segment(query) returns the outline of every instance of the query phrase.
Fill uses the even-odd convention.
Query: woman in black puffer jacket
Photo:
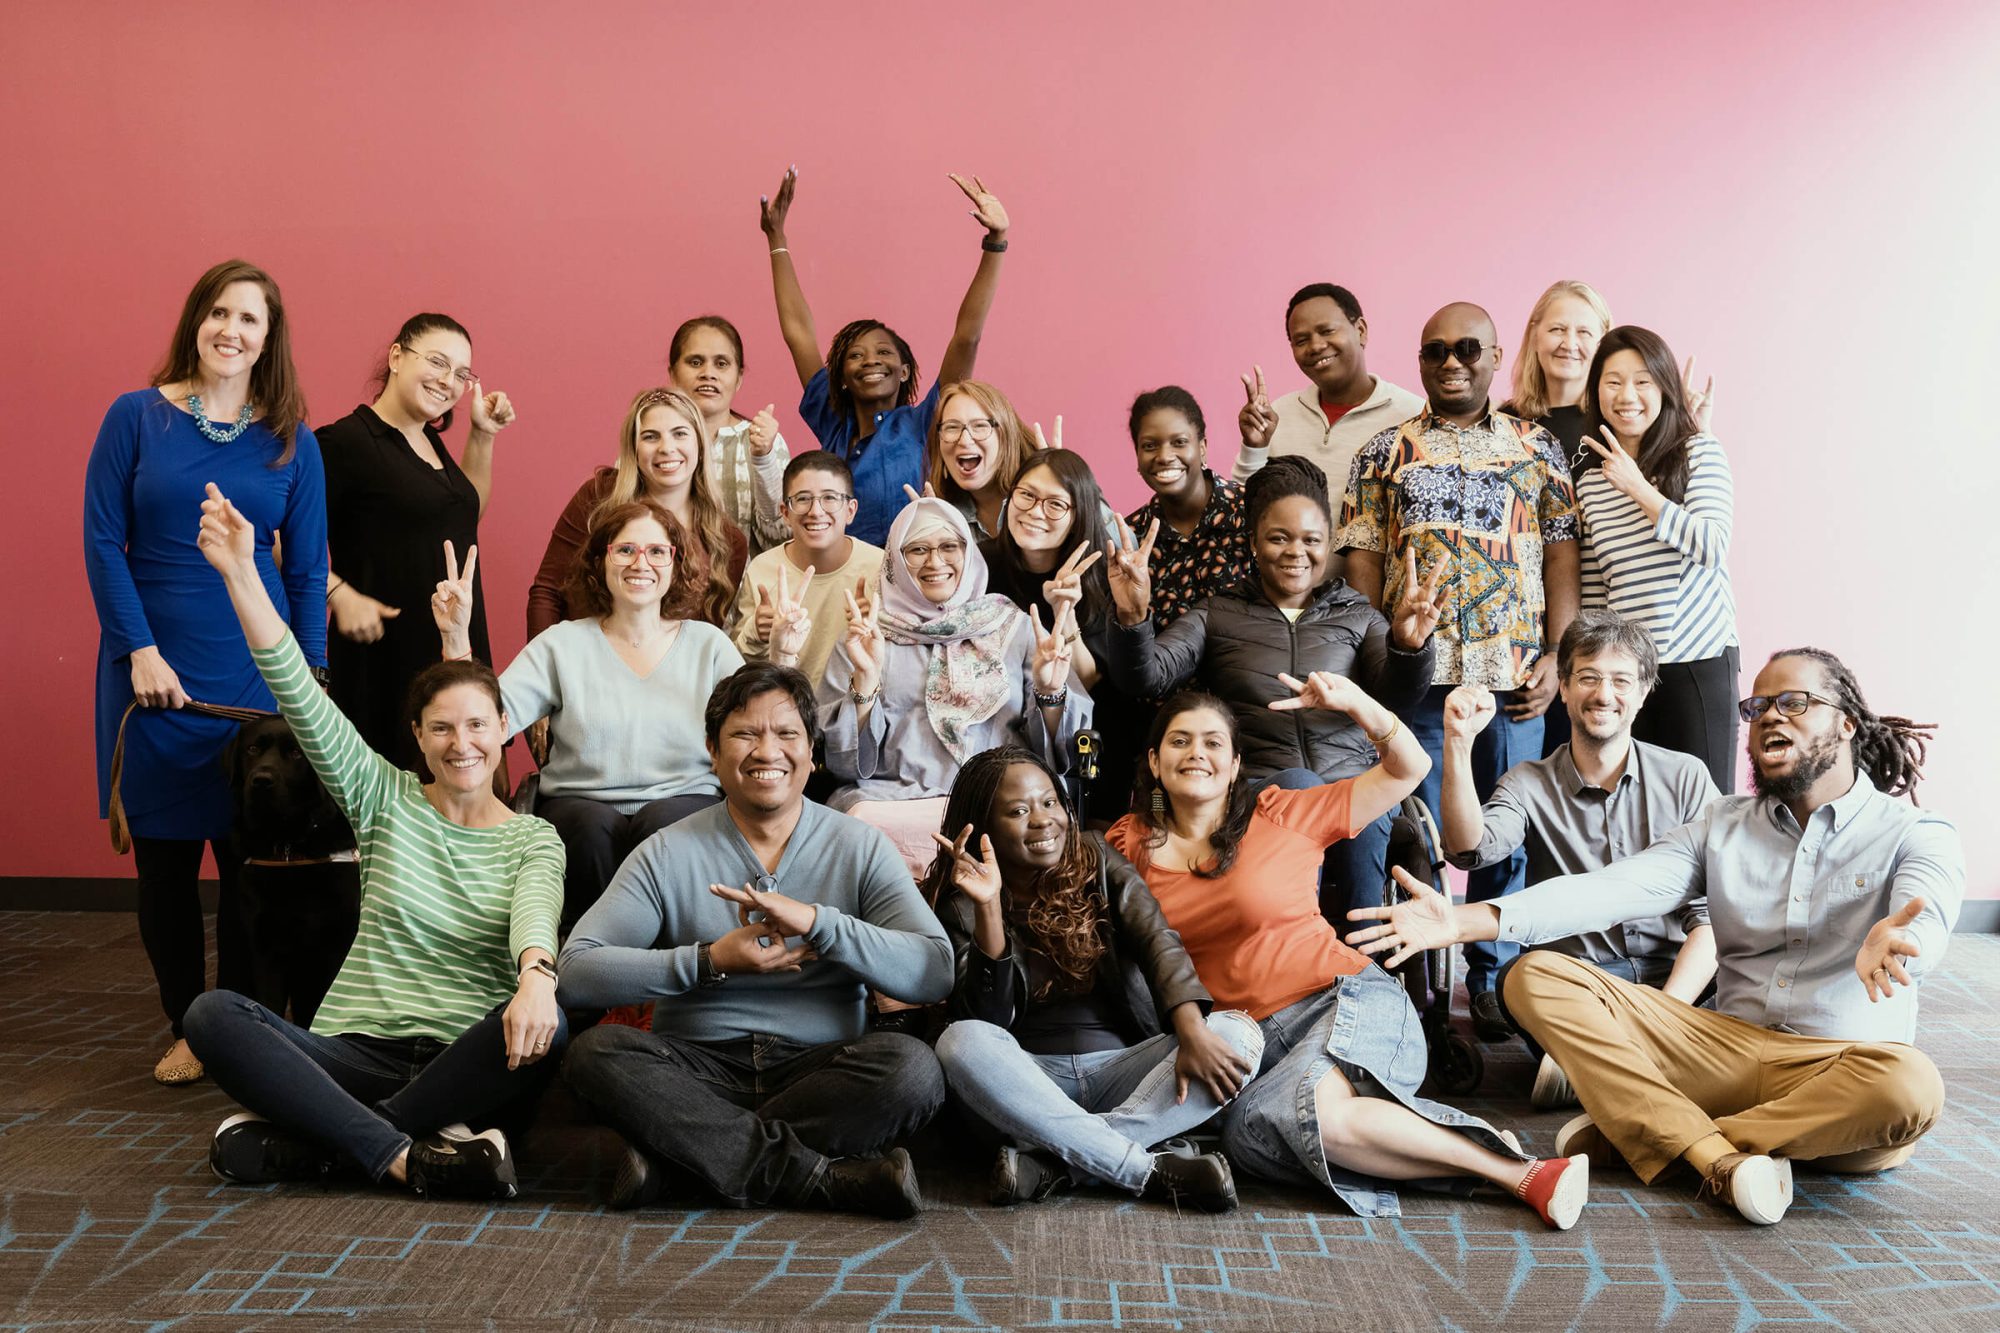
[[[1281,456],[1256,473],[1245,488],[1256,573],[1233,592],[1209,597],[1157,634],[1150,619],[1149,549],[1127,539],[1107,571],[1116,604],[1117,631],[1110,638],[1109,674],[1122,689],[1139,698],[1161,698],[1193,682],[1231,705],[1239,729],[1244,776],[1255,786],[1304,787],[1360,775],[1375,762],[1375,746],[1345,714],[1314,709],[1272,710],[1313,670],[1346,676],[1394,711],[1420,701],[1432,681],[1432,634],[1442,606],[1438,588],[1411,581],[1392,622],[1329,570],[1333,527],[1325,474],[1302,456]],[[1349,907],[1380,903],[1390,818],[1386,816],[1329,851],[1322,886],[1322,909],[1343,929]]]

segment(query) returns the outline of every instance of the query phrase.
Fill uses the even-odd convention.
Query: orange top
[[[1214,880],[1150,865],[1145,833],[1128,814],[1109,830],[1106,840],[1139,868],[1219,1008],[1242,1010],[1260,1020],[1332,984],[1335,978],[1359,974],[1367,965],[1367,957],[1343,943],[1319,910],[1317,884],[1325,848],[1356,833],[1351,821],[1351,779],[1305,790],[1264,789],[1230,870]]]

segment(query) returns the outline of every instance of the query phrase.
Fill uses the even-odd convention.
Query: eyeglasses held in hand
[[[1782,692],[1772,696],[1752,696],[1739,701],[1738,711],[1743,723],[1755,723],[1769,707],[1775,705],[1782,717],[1802,717],[1815,703],[1840,710],[1841,706],[1836,702],[1802,690]]]
[[[785,502],[791,512],[802,515],[809,513],[817,505],[830,513],[836,513],[841,505],[853,498],[850,494],[828,491],[814,493],[800,492],[786,497]]]
[[[1447,360],[1455,357],[1463,366],[1470,367],[1480,359],[1487,347],[1476,338],[1468,337],[1449,342],[1436,340],[1424,342],[1419,349],[1419,360],[1429,366],[1442,366]]]
[[[988,442],[995,434],[996,422],[982,418],[966,422],[948,421],[941,423],[938,428],[938,435],[941,442],[956,443],[964,436],[977,443]]]

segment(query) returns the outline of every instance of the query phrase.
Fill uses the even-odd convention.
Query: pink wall
[[[1889,15],[1793,3],[1684,5],[1664,28],[1656,6],[1055,5],[884,7],[573,5],[557,23],[494,5],[366,3],[189,10],[89,4],[26,7],[12,15],[0,81],[11,198],[0,232],[10,267],[5,434],[17,498],[0,594],[14,787],[3,809],[8,875],[124,874],[93,814],[89,689],[97,634],[82,570],[77,516],[84,458],[105,405],[155,364],[187,285],[211,261],[241,253],[284,283],[316,420],[359,402],[369,364],[407,312],[441,307],[471,326],[486,383],[514,395],[523,417],[503,442],[484,555],[502,660],[520,644],[526,581],[561,498],[612,448],[621,405],[662,374],[667,332],[688,313],[730,313],[750,338],[746,402],[776,401],[794,442],[807,439],[773,317],[754,204],[791,161],[803,172],[791,233],[824,333],[862,312],[887,317],[934,367],[979,234],[943,173],[981,172],[1015,215],[1014,245],[980,365],[1033,418],[1061,414],[1119,503],[1138,498],[1121,423],[1134,391],[1178,380],[1206,404],[1219,465],[1232,455],[1237,372],[1259,361],[1286,390],[1297,385],[1280,330],[1283,298],[1302,282],[1330,277],[1356,289],[1370,314],[1375,371],[1411,385],[1418,327],[1446,299],[1476,299],[1494,311],[1510,356],[1530,301],[1553,277],[1580,276],[1713,370],[1741,500],[1735,567],[1747,663],[1786,643],[1816,641],[1848,657],[1879,706],[1943,723],[1925,796],[1963,828],[1976,894],[2000,893],[1988,538],[2000,477],[1988,390],[1999,362],[1990,131],[2000,120],[2000,13],[1957,0]]]

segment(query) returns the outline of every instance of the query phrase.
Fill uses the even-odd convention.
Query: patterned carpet
[[[1676,1184],[1645,1190],[1630,1175],[1601,1173],[1580,1226],[1557,1236],[1497,1197],[1461,1203],[1415,1194],[1402,1220],[1362,1222],[1329,1197],[1247,1186],[1241,1211],[1216,1220],[1092,1193],[1004,1211],[981,1203],[982,1161],[949,1165],[942,1137],[922,1152],[930,1210],[911,1226],[820,1214],[674,1210],[609,1215],[598,1204],[614,1143],[557,1094],[521,1151],[524,1197],[503,1207],[430,1201],[360,1189],[223,1187],[206,1168],[206,1140],[229,1106],[214,1088],[161,1089],[148,1072],[166,1041],[132,919],[110,914],[0,913],[8,949],[0,986],[0,1328],[240,1329],[271,1327],[816,1329],[1138,1328],[1751,1330],[1811,1324],[1841,1329],[2000,1330],[2000,1157],[1992,1147],[2000,1113],[1992,1014],[2000,1010],[2000,937],[1959,937],[1943,974],[1926,985],[1923,1044],[1943,1069],[1952,1100],[1946,1118],[1907,1167],[1876,1180],[1801,1175],[1798,1201],[1781,1227],[1755,1230]],[[1545,1149],[1565,1113],[1532,1114],[1525,1104],[1528,1065],[1518,1046],[1495,1054],[1476,1106]]]

